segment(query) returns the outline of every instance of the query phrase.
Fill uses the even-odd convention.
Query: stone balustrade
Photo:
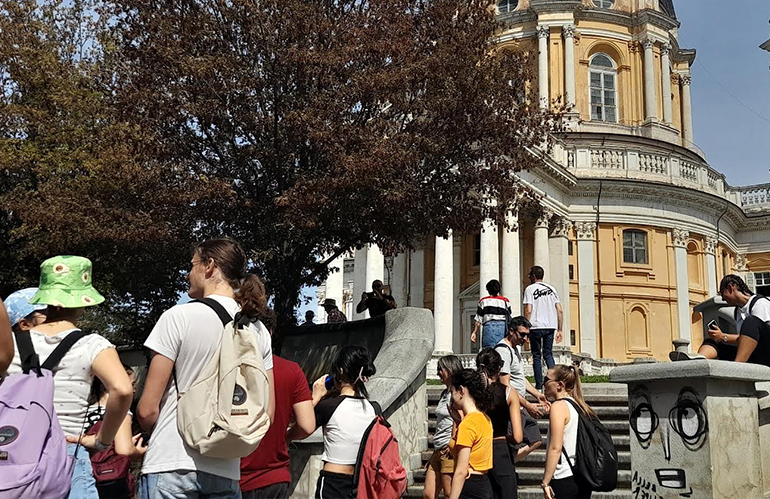
[[[572,146],[558,142],[552,150],[551,158],[579,178],[623,178],[658,181],[697,190],[719,196],[751,212],[770,210],[770,183],[743,187],[732,187],[725,181],[725,176],[712,168],[706,162],[693,160],[691,156],[669,152],[652,152],[643,148],[634,149],[624,144],[613,146]]]

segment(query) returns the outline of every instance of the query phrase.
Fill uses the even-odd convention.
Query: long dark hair
[[[719,290],[720,293],[724,291],[727,287],[731,285],[735,285],[737,290],[747,295],[751,296],[754,294],[749,288],[745,281],[739,276],[734,274],[729,274],[724,276],[720,283]]]
[[[362,396],[368,399],[369,395],[365,385],[368,378],[376,374],[376,369],[372,361],[370,353],[367,347],[356,345],[346,345],[339,350],[332,365],[332,372],[336,381],[350,383],[354,389],[356,396]]]
[[[553,369],[555,376],[554,381],[561,382],[564,384],[565,388],[570,395],[578,404],[584,412],[590,416],[595,416],[594,412],[585,401],[582,392],[582,387],[578,370],[578,367],[574,365],[555,365]]]
[[[495,378],[499,375],[504,363],[499,353],[494,349],[490,347],[486,347],[477,354],[476,360],[477,370],[485,375],[490,379]]]
[[[491,393],[488,389],[484,378],[480,372],[469,369],[463,369],[453,374],[451,380],[453,388],[457,390],[463,387],[467,389],[469,394],[474,401],[477,408],[482,412],[487,412],[492,406],[493,402],[493,398]]]
[[[254,274],[247,273],[248,260],[242,246],[231,238],[213,238],[198,244],[195,248],[193,253],[199,257],[204,264],[212,258],[220,270],[224,278],[234,291],[236,301],[239,305],[243,314],[249,317],[260,319],[268,315],[266,290],[260,278]]]

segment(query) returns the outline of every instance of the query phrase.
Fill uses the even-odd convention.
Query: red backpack
[[[364,434],[359,450],[355,468],[353,486],[354,498],[363,499],[397,499],[403,496],[407,488],[407,473],[401,462],[398,443],[390,425],[378,411],[377,415]]]
[[[104,491],[107,497],[123,497],[130,498],[134,496],[135,488],[135,480],[131,470],[131,462],[129,456],[123,456],[116,454],[114,444],[102,451],[93,450],[90,457],[96,486],[101,496]],[[97,434],[102,425],[102,421],[98,421],[85,434]]]

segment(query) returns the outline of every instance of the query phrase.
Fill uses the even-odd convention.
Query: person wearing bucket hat
[[[91,464],[88,449],[107,449],[111,444],[128,411],[133,395],[133,388],[113,345],[101,335],[92,333],[82,336],[65,353],[58,365],[54,379],[53,403],[59,422],[68,442],[68,454],[76,457],[69,495],[70,499],[99,499]],[[45,321],[32,327],[28,332],[36,353],[43,362],[67,336],[79,331],[75,324],[86,307],[100,304],[105,300],[92,285],[92,265],[89,259],[77,256],[57,256],[42,262],[39,288],[26,304],[33,307],[45,304]],[[104,384],[110,394],[101,430],[97,435],[82,436],[88,405],[88,398],[94,375]],[[12,374],[23,371],[17,344],[16,352],[7,373]],[[19,314],[35,309],[20,307]]]
[[[32,287],[15,291],[6,298],[5,302],[11,326],[13,330],[29,330],[41,323],[45,321],[46,316],[43,312],[47,309],[47,305],[43,304],[31,304],[30,300],[38,291],[37,287]]]
[[[326,298],[322,305],[327,315],[327,323],[344,323],[348,321],[344,313],[340,311],[336,303],[336,299]]]

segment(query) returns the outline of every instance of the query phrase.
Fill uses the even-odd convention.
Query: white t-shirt
[[[523,303],[526,305],[532,305],[532,313],[530,317],[530,321],[533,329],[556,329],[558,326],[558,317],[555,305],[561,302],[555,289],[551,286],[543,282],[538,282],[528,286],[525,290]]]
[[[89,334],[81,339],[71,347],[54,370],[54,407],[60,424],[65,435],[78,436],[84,431],[84,422],[87,414],[88,398],[93,380],[92,364],[98,355],[106,349],[115,347],[108,340],[97,334]],[[41,365],[66,336],[78,329],[71,329],[51,336],[34,330],[30,331],[31,339]],[[14,334],[14,359],[8,370],[9,375],[21,372],[21,361],[18,347],[15,342]]]
[[[503,361],[503,366],[500,372],[501,375],[510,374],[510,387],[523,396],[526,396],[526,379],[524,371],[523,360],[518,346],[512,347],[503,339],[494,347],[501,357]]]
[[[763,297],[755,296],[751,297],[744,307],[738,308],[738,311],[736,323],[736,330],[740,332],[743,322],[749,315],[749,310],[751,306],[751,314],[764,322],[770,322],[770,299]],[[751,305],[752,301],[755,301],[753,308]]]
[[[175,361],[176,377],[182,392],[187,390],[216,352],[224,329],[216,312],[203,303],[193,302],[175,306],[163,313],[143,346],[163,356]],[[177,389],[172,375],[160,404],[160,413],[152,434],[142,469],[145,474],[180,470],[201,471],[235,480],[240,479],[240,459],[219,459],[206,457],[185,445],[177,428]],[[260,321],[250,326],[256,336],[266,370],[272,370],[273,364],[270,334]],[[216,295],[207,296],[216,300],[233,316],[239,311],[239,306],[233,298]]]

